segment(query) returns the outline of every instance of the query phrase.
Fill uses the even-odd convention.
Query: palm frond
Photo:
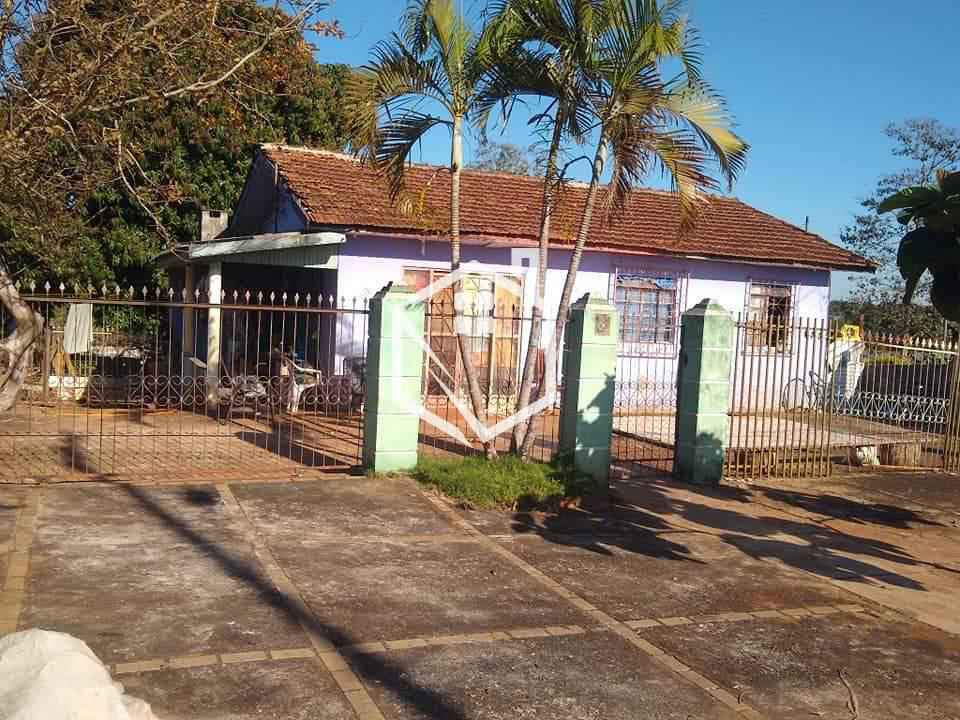
[[[747,154],[749,147],[731,128],[732,122],[722,101],[710,94],[694,87],[686,87],[677,92],[672,92],[664,96],[661,106],[664,111],[665,118],[681,126],[685,126],[694,132],[711,152],[726,180],[729,188],[745,167]]]
[[[707,157],[696,137],[688,131],[660,128],[651,135],[648,143],[651,151],[651,157],[669,179],[673,190],[678,196],[680,219],[679,232],[683,235],[688,235],[694,230],[704,201],[702,191],[716,189],[717,183],[705,170]]]
[[[501,121],[508,122],[514,102],[526,97],[537,98],[556,98],[561,94],[560,79],[557,74],[549,53],[539,50],[519,48],[500,58],[487,69],[474,99],[471,120],[480,129],[487,127],[492,110],[499,106],[502,111]]]
[[[431,21],[430,10],[433,0],[410,0],[401,18],[402,37],[409,49],[416,55],[423,55],[429,47],[431,39]]]
[[[403,188],[404,171],[411,151],[432,128],[439,126],[449,126],[453,124],[448,120],[431,115],[408,110],[404,113],[381,124],[378,130],[377,141],[372,150],[371,160],[387,180],[392,201],[397,199]]]

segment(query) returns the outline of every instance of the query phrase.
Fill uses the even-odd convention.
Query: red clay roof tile
[[[688,256],[861,271],[874,271],[875,263],[733,198],[710,196],[692,236],[678,237],[678,202],[671,192],[644,189],[632,192],[623,212],[608,216],[598,212],[586,247],[621,252]],[[383,178],[353,158],[337,153],[266,144],[261,151],[275,166],[313,225],[402,234],[444,234],[449,225],[449,174],[444,167],[413,165],[407,169],[405,198],[399,206],[390,200]],[[462,175],[461,224],[463,237],[528,243],[537,241],[543,187],[540,178],[466,170]],[[586,189],[582,183],[571,183],[565,188],[552,225],[551,242],[558,245],[572,245]]]

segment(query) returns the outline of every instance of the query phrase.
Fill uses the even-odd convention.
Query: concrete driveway
[[[960,497],[955,480],[942,476],[888,476],[867,480],[853,476],[830,487],[725,488],[711,493],[661,482],[618,483],[618,502],[604,515],[573,511],[555,515],[460,511],[426,494],[412,480],[355,478],[209,485],[68,485],[33,488],[0,486],[0,633],[37,626],[69,632],[85,640],[132,693],[149,701],[160,719],[281,718],[547,718],[559,720],[634,718],[959,718],[960,634],[955,599],[960,588]]]

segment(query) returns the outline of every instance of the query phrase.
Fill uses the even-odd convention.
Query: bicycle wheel
[[[803,409],[809,402],[809,391],[803,378],[794,378],[784,386],[781,396],[781,406],[784,410],[793,411]]]

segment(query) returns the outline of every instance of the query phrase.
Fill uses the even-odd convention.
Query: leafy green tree
[[[833,301],[830,306],[830,319],[844,325],[860,325],[870,332],[901,337],[940,339],[951,339],[953,329],[933,307],[928,305],[905,305],[900,302],[886,302],[880,303],[852,301]]]
[[[885,199],[878,205],[878,212],[883,213],[896,211],[899,224],[911,228],[901,240],[897,258],[897,265],[906,284],[903,302],[910,303],[922,278],[929,272],[932,277],[930,298],[935,308],[948,320],[960,323],[960,172],[949,173],[938,169],[935,184],[905,188]]]
[[[341,93],[347,73],[346,67],[319,65],[301,35],[288,35],[268,45],[230,81],[199,96],[177,96],[133,105],[121,115],[122,140],[129,164],[121,174],[114,166],[112,176],[91,189],[84,202],[74,209],[70,236],[58,245],[36,242],[38,234],[55,237],[63,231],[61,212],[37,220],[36,231],[11,233],[3,247],[4,254],[23,280],[46,278],[87,283],[116,282],[126,286],[152,282],[152,260],[166,245],[196,240],[198,211],[202,207],[229,209],[238,199],[255,147],[262,142],[284,142],[339,149],[347,144]],[[239,34],[231,36],[232,56],[242,53],[247,44]],[[255,0],[248,0],[246,10],[257,10]],[[196,62],[205,62],[202,51]]]
[[[929,185],[935,182],[937,170],[960,170],[960,129],[949,127],[933,119],[911,119],[902,123],[889,125],[884,132],[892,142],[892,155],[905,162],[903,169],[880,177],[872,193],[861,202],[862,210],[841,233],[842,243],[852,250],[879,263],[877,274],[853,276],[854,286],[850,299],[857,302],[891,303],[900,301],[903,293],[903,279],[898,271],[897,256],[903,229],[894,215],[878,212],[879,204],[886,198],[908,187]],[[923,278],[917,288],[917,295],[926,301],[929,291],[929,279]]]
[[[317,21],[317,13],[326,7],[326,0],[277,0],[271,8],[252,0],[220,0],[203,4],[190,0],[5,0],[0,7],[0,93],[6,112],[0,135],[0,301],[16,322],[15,332],[0,341],[0,413],[12,407],[25,376],[29,351],[42,330],[42,319],[20,298],[14,279],[49,270],[115,277],[138,267],[158,246],[152,232],[168,244],[176,239],[178,213],[167,209],[183,205],[186,192],[206,183],[211,197],[229,197],[231,190],[217,180],[218,168],[209,164],[194,174],[187,171],[191,151],[178,153],[169,145],[180,135],[160,136],[185,108],[195,108],[195,126],[180,131],[207,131],[227,137],[243,125],[241,106],[256,114],[277,85],[264,84],[262,59],[274,51],[274,64],[286,62],[288,54],[310,54],[303,40],[305,31],[338,35],[337,24]]]
[[[529,175],[531,171],[531,162],[526,151],[518,146],[510,143],[496,143],[485,139],[479,146],[476,159],[471,163],[471,167],[479,170],[501,172],[519,175]]]

